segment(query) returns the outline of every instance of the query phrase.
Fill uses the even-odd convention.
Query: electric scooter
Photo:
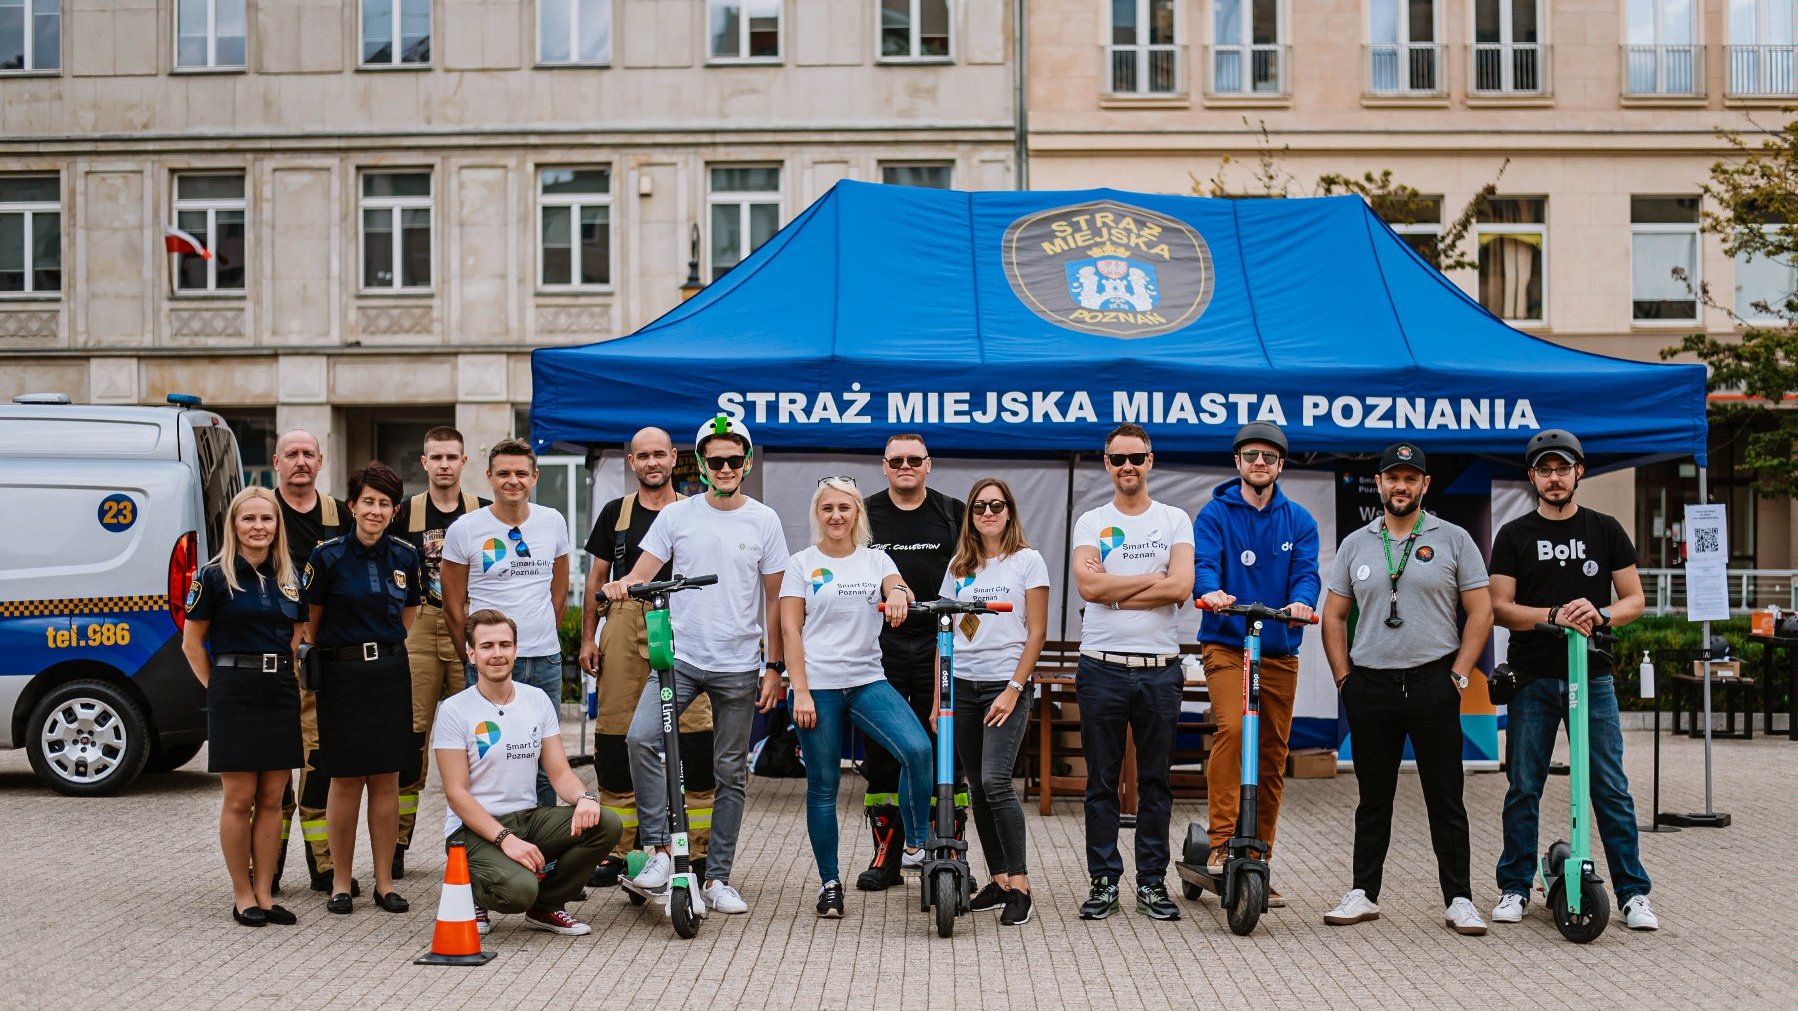
[[[1262,625],[1266,621],[1295,621],[1290,611],[1272,609],[1260,604],[1236,604],[1214,609],[1200,602],[1198,606],[1219,615],[1242,615],[1246,626],[1243,653],[1243,716],[1241,730],[1241,786],[1236,832],[1226,845],[1229,853],[1222,874],[1212,874],[1207,867],[1210,844],[1207,824],[1190,822],[1181,860],[1175,866],[1182,883],[1182,896],[1189,901],[1197,901],[1205,890],[1220,896],[1231,931],[1240,937],[1252,933],[1266,907],[1269,885],[1268,844],[1253,835],[1256,825],[1259,770],[1259,710]],[[1317,624],[1315,615],[1308,623]]]
[[[636,887],[632,877],[641,870],[641,862],[633,862],[619,880],[633,905],[642,905],[652,898],[661,898],[678,936],[686,940],[695,937],[706,909],[698,878],[692,871],[685,800],[684,768],[680,754],[674,670],[674,647],[669,615],[669,596],[674,592],[716,584],[717,575],[687,576],[676,574],[672,579],[633,585],[626,590],[630,598],[648,601],[645,616],[650,667],[659,689],[661,733],[665,762],[674,874],[665,888],[652,892]],[[640,852],[630,855],[641,859]]]
[[[1605,931],[1610,915],[1609,897],[1593,863],[1589,835],[1589,768],[1588,637],[1575,629],[1541,622],[1535,626],[1538,631],[1566,634],[1568,679],[1566,718],[1570,756],[1570,840],[1556,840],[1542,857],[1540,871],[1555,924],[1563,937],[1576,943],[1589,943]],[[1602,631],[1595,630],[1592,640],[1615,639]],[[1576,874],[1579,887],[1570,887],[1568,877]]]
[[[953,637],[954,615],[1012,611],[1011,602],[961,601],[945,598],[929,602],[914,602],[909,606],[912,613],[933,615],[937,630],[937,668],[938,702],[935,743],[935,814],[932,834],[925,843],[927,858],[921,867],[920,910],[929,912],[934,905],[937,931],[940,937],[951,938],[956,917],[969,912],[972,898],[972,875],[966,856],[967,842],[955,838],[954,815],[955,771],[953,677]]]

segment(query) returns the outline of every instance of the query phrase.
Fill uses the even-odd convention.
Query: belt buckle
[[[264,673],[277,673],[279,656],[276,654],[262,654],[262,664],[261,671]]]
[[[362,659],[365,661],[373,661],[379,659],[379,644],[374,642],[362,643]]]

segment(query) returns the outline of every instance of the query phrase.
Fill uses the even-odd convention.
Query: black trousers
[[[1084,808],[1088,875],[1120,883],[1125,867],[1117,845],[1120,818],[1119,783],[1127,733],[1133,733],[1138,779],[1138,802],[1135,833],[1136,876],[1139,885],[1164,881],[1170,858],[1169,828],[1171,813],[1170,765],[1181,704],[1183,677],[1178,661],[1162,667],[1129,667],[1082,656],[1078,663],[1075,686],[1087,772]]]
[[[1390,838],[1393,803],[1406,740],[1410,740],[1424,797],[1445,907],[1456,897],[1471,897],[1469,828],[1463,798],[1462,738],[1459,694],[1451,679],[1452,656],[1413,669],[1385,670],[1355,666],[1341,688],[1352,738],[1353,763],[1359,788],[1353,855],[1353,887],[1364,890],[1370,901],[1378,901]]]
[[[884,673],[913,711],[935,746],[929,720],[935,696],[935,635],[917,644],[891,645],[883,643],[882,662]],[[898,795],[901,762],[871,739],[863,735],[864,758],[862,768],[866,784],[865,806],[901,806]],[[955,765],[957,807],[966,806],[966,789],[960,758],[957,754]]]

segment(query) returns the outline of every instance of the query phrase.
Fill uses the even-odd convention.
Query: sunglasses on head
[[[1146,461],[1150,454],[1146,452],[1136,453],[1112,453],[1106,454],[1106,458],[1112,467],[1122,467],[1127,463],[1134,466],[1142,466]]]
[[[740,470],[746,462],[746,455],[731,455],[729,456],[709,456],[705,458],[705,464],[711,471],[732,470]]]
[[[528,544],[523,539],[523,535],[519,527],[514,526],[508,532],[508,539],[516,543],[514,550],[516,556],[522,558],[532,558]]]
[[[1252,463],[1258,461],[1264,461],[1269,464],[1279,463],[1282,458],[1280,454],[1274,450],[1248,449],[1239,451],[1237,455],[1243,460]]]
[[[988,514],[997,515],[1005,513],[1008,509],[1008,503],[1002,499],[992,499],[976,501],[970,504],[969,509],[974,515],[984,515]]]
[[[896,456],[886,458],[884,462],[888,467],[897,470],[907,467],[915,469],[920,468],[928,460],[927,456],[910,455],[912,456]]]
[[[835,481],[847,484],[852,487],[858,487],[856,481],[852,476],[840,475],[838,476],[829,476],[823,477],[818,480],[818,486],[822,487],[829,482]]]

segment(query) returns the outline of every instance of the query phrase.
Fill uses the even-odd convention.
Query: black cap
[[[1422,450],[1414,444],[1406,442],[1400,442],[1387,447],[1382,454],[1378,472],[1382,473],[1399,466],[1409,466],[1426,475],[1428,471],[1426,456]]]

